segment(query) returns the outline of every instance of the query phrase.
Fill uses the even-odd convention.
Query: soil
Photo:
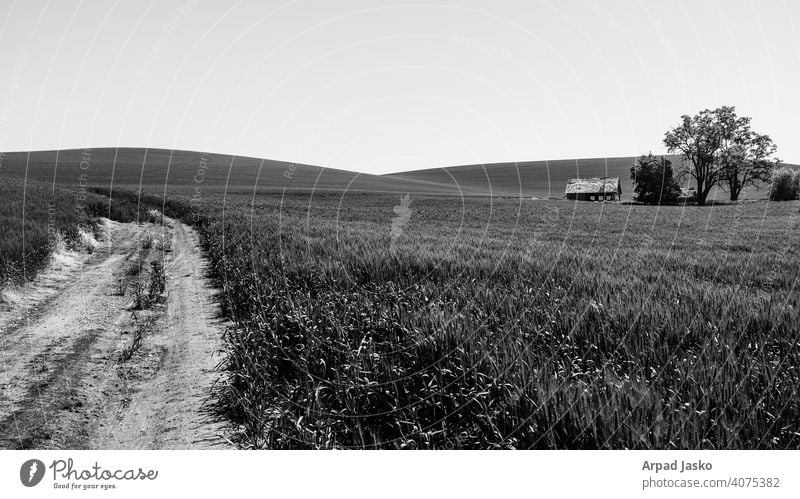
[[[219,361],[222,336],[226,326],[213,299],[214,291],[205,275],[206,262],[201,253],[196,232],[180,222],[166,218],[163,224],[124,224],[104,220],[100,242],[81,251],[58,251],[49,269],[24,288],[4,292],[0,307],[0,449],[196,449],[233,447],[226,438],[226,427],[210,412],[211,391],[218,377],[215,367]],[[164,290],[160,289],[154,276],[164,275]],[[138,282],[142,299],[136,299]]]

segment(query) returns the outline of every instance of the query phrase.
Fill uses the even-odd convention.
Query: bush
[[[646,204],[674,204],[680,195],[680,188],[673,175],[671,161],[663,157],[655,157],[651,153],[646,156],[642,155],[631,169],[631,178],[634,182],[634,192],[636,201]]]
[[[772,178],[772,183],[770,191],[770,200],[775,201],[782,201],[798,199],[800,192],[800,170],[794,170],[786,167],[775,169]]]
[[[794,180],[795,198],[800,198],[800,170],[795,170]]]

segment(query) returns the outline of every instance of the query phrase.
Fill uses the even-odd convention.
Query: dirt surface
[[[48,271],[24,288],[5,293],[0,316],[0,448],[174,449],[232,447],[224,437],[225,427],[213,419],[208,409],[209,394],[217,376],[214,370],[225,324],[221,321],[205,271],[205,261],[199,249],[197,235],[190,227],[167,218],[164,225],[104,222],[104,234],[91,253],[60,251]]]

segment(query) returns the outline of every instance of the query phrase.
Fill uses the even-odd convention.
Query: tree
[[[655,157],[650,152],[647,156],[642,155],[631,168],[631,178],[634,182],[634,192],[636,200],[646,204],[667,204],[676,202],[680,194],[680,188],[674,177],[670,159],[662,157]]]
[[[800,171],[796,171],[789,168],[775,168],[772,178],[772,184],[770,190],[770,200],[775,201],[783,201],[797,199],[800,194]]]
[[[723,149],[720,155],[720,177],[723,182],[722,187],[729,191],[731,201],[737,201],[743,188],[749,185],[757,186],[761,183],[769,182],[779,160],[770,158],[778,149],[769,136],[756,133],[747,128],[739,132],[734,138],[734,142]]]
[[[697,205],[704,205],[707,197],[713,187],[719,184],[723,179],[722,164],[720,160],[721,153],[737,142],[737,137],[749,128],[750,118],[737,116],[733,106],[724,106],[713,110],[706,109],[693,116],[683,115],[681,124],[671,129],[665,134],[664,143],[670,153],[680,152],[684,158],[690,162],[689,168],[681,172],[679,176],[687,175],[695,179],[697,186]]]

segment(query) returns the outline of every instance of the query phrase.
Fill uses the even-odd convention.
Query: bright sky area
[[[753,119],[753,128],[774,138],[781,160],[800,163],[800,1],[541,1],[533,0],[432,2],[378,0],[296,1],[66,1],[6,0],[0,3],[0,151],[112,146],[163,147],[256,156],[373,173],[380,173],[464,164],[563,158],[627,156],[663,151],[663,133],[684,114],[727,104]]]

